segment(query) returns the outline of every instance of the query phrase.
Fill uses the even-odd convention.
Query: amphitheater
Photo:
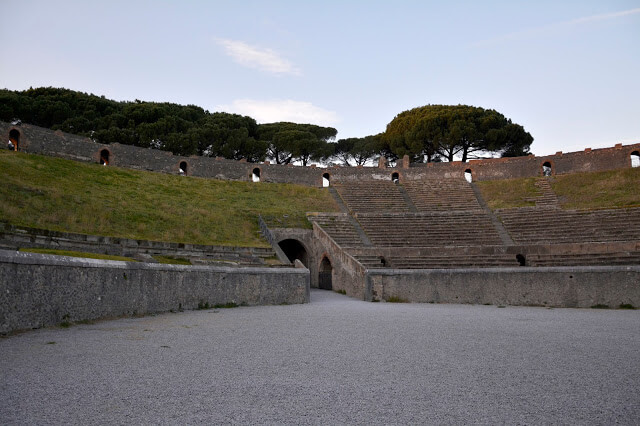
[[[86,138],[24,124],[0,123],[0,133],[13,142],[18,151],[140,170],[227,180],[287,183],[327,188],[341,209],[336,213],[308,212],[312,229],[282,228],[274,220],[259,218],[262,233],[272,248],[200,246],[48,231],[3,224],[0,236],[0,260],[3,291],[0,300],[3,313],[2,333],[57,324],[65,319],[80,320],[196,308],[205,301],[212,306],[231,302],[245,305],[309,303],[310,288],[334,290],[364,301],[380,301],[545,306],[549,307],[640,306],[640,207],[587,210],[563,210],[549,183],[556,175],[630,168],[640,156],[640,143],[539,157],[533,156],[446,163],[412,164],[404,157],[392,168],[382,160],[377,167],[305,167],[251,163],[214,158],[176,156],[166,152],[118,144],[102,145]],[[483,199],[476,182],[533,176],[538,191],[528,207],[491,210]],[[192,266],[84,260],[16,252],[17,247],[51,247],[136,256],[143,260],[154,254],[173,254],[206,261]],[[281,264],[268,268],[264,259],[277,256]],[[229,261],[221,267],[205,263],[212,258]],[[100,286],[86,287],[86,281],[100,282]]]

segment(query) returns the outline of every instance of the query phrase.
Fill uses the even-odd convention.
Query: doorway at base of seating
[[[321,263],[319,271],[318,282],[319,289],[332,290],[332,267],[331,263],[327,257],[324,257]]]

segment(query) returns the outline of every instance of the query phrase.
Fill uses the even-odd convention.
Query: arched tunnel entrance
[[[325,255],[322,260],[319,270],[318,279],[318,287],[321,289],[332,290],[332,267],[331,263]]]
[[[290,261],[293,262],[297,259],[300,260],[303,265],[308,268],[308,255],[307,251],[303,245],[298,240],[292,239],[286,239],[278,243],[278,244],[285,254]]]

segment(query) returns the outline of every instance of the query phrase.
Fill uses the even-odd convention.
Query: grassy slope
[[[558,197],[562,208],[571,209],[590,209],[636,207],[640,206],[640,168],[629,168],[619,170],[600,172],[578,173],[555,176],[551,182],[552,188]],[[521,207],[536,204],[525,199],[538,195],[538,191],[534,185],[535,178],[523,178],[519,179],[476,182],[490,208],[494,209],[501,208]]]
[[[257,214],[269,217],[288,217],[288,221],[298,224],[306,224],[305,211],[338,211],[337,206],[326,190],[295,185],[223,181],[137,171],[77,162],[55,158],[17,153],[1,150],[0,155],[0,174],[2,181],[0,188],[0,220],[13,224],[53,230],[161,241],[240,246],[267,246],[266,242],[258,235]]]

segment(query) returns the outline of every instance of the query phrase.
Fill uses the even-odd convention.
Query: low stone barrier
[[[309,303],[309,270],[300,268],[224,267],[169,265],[84,259],[0,250],[0,334],[58,324],[65,321],[69,322],[206,307],[229,303],[240,305],[269,305]]]
[[[586,308],[595,306],[617,308],[622,304],[640,307],[640,266],[588,266],[584,267],[537,267],[415,270],[385,269],[368,270],[366,278],[365,300],[390,300],[414,302],[515,305]]]
[[[142,254],[149,255],[161,255],[208,259],[258,265],[264,264],[264,259],[276,255],[271,247],[243,247],[200,245],[193,244],[132,239],[66,232],[56,231],[13,225],[0,221],[0,249],[16,250],[20,248],[38,248],[57,249],[132,257]]]

